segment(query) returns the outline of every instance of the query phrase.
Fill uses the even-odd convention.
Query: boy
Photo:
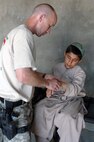
[[[86,76],[85,73],[79,65],[78,67],[78,64],[81,60],[84,54],[84,50],[81,44],[76,42],[75,42],[70,45],[69,45],[64,54],[64,63],[60,63],[57,65],[56,66],[53,71],[54,75],[60,80],[62,81],[62,85],[60,89],[58,91],[52,92],[51,90],[47,90],[46,98],[42,100],[35,106],[34,115],[33,127],[33,131],[35,135],[36,139],[37,142],[50,142],[51,138],[52,139],[55,128],[56,126],[58,129],[58,133],[60,138],[60,142],[78,142],[79,140],[80,134],[82,129],[84,125],[84,121],[83,117],[86,110],[84,106],[82,97],[86,96],[85,95],[85,93],[83,90]]]

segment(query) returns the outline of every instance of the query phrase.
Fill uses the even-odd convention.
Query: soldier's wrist
[[[45,88],[48,88],[49,84],[49,81],[45,79],[45,85],[44,83]]]

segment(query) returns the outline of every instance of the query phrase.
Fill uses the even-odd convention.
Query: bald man
[[[46,75],[37,71],[36,72],[35,57],[35,48],[33,38],[33,34],[37,35],[39,37],[46,34],[50,32],[52,27],[56,24],[57,20],[57,15],[54,9],[51,5],[43,3],[44,4],[37,5],[34,9],[31,16],[26,20],[25,24],[19,26],[12,30],[5,38],[0,51],[0,114],[1,112],[0,118],[0,122],[1,122],[0,126],[2,130],[3,133],[2,138],[0,141],[7,142],[31,142],[30,135],[30,129],[32,118],[32,105],[30,104],[34,88],[35,87],[44,87],[50,89],[54,91],[59,89],[61,83],[53,76],[49,75]]]

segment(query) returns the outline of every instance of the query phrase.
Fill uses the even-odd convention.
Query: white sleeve
[[[32,45],[33,47],[33,41],[32,37],[29,36],[29,38],[26,32],[22,30],[19,30],[16,34],[13,41],[14,58],[14,69],[28,67],[32,67],[33,69],[36,68],[35,65],[35,63],[32,50],[33,50]]]

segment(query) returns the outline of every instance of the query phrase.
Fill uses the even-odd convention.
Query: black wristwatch
[[[45,72],[42,76],[44,79],[46,75],[46,74]]]

